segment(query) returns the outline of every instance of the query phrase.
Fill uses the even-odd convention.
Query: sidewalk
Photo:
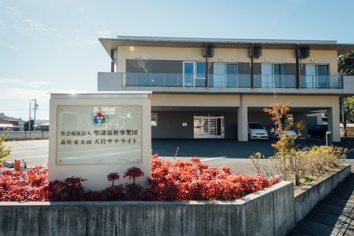
[[[300,221],[288,235],[289,236],[310,235],[317,236],[336,235],[340,236],[345,235],[347,236],[354,235],[354,173],[351,173],[343,183],[336,188],[324,199],[317,205],[313,209],[304,219]]]

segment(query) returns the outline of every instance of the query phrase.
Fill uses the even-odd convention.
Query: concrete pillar
[[[241,141],[248,141],[248,109],[247,105],[245,105],[244,99],[242,95],[240,95],[240,106],[238,110],[238,140]]]
[[[339,107],[339,102],[336,106],[335,104],[332,108],[327,109],[328,127],[328,131],[331,131],[332,137],[332,141],[335,142],[341,142],[340,131],[340,125],[339,114],[340,116]]]

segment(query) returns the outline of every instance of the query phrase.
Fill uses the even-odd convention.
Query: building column
[[[338,105],[331,108],[327,109],[327,116],[328,122],[327,120],[328,126],[328,131],[331,131],[332,139],[333,142],[341,142],[340,131],[339,108],[339,103]]]
[[[242,95],[240,95],[240,106],[238,109],[238,141],[248,141],[248,109],[247,105],[243,104],[246,103],[243,101],[244,99]]]

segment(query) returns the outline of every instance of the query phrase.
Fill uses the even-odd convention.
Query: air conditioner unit
[[[203,57],[213,57],[214,55],[214,46],[205,46],[207,47],[203,47]]]
[[[258,57],[262,56],[262,48],[259,46],[254,46],[253,49],[253,55],[251,55],[251,53],[252,49],[250,47],[249,51],[250,50],[249,52],[250,58],[260,58]]]
[[[303,59],[309,57],[310,55],[310,51],[309,47],[299,47],[299,58]]]

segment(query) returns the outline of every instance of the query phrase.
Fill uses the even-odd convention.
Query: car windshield
[[[263,129],[263,126],[261,124],[257,123],[249,123],[249,128],[252,129]]]

